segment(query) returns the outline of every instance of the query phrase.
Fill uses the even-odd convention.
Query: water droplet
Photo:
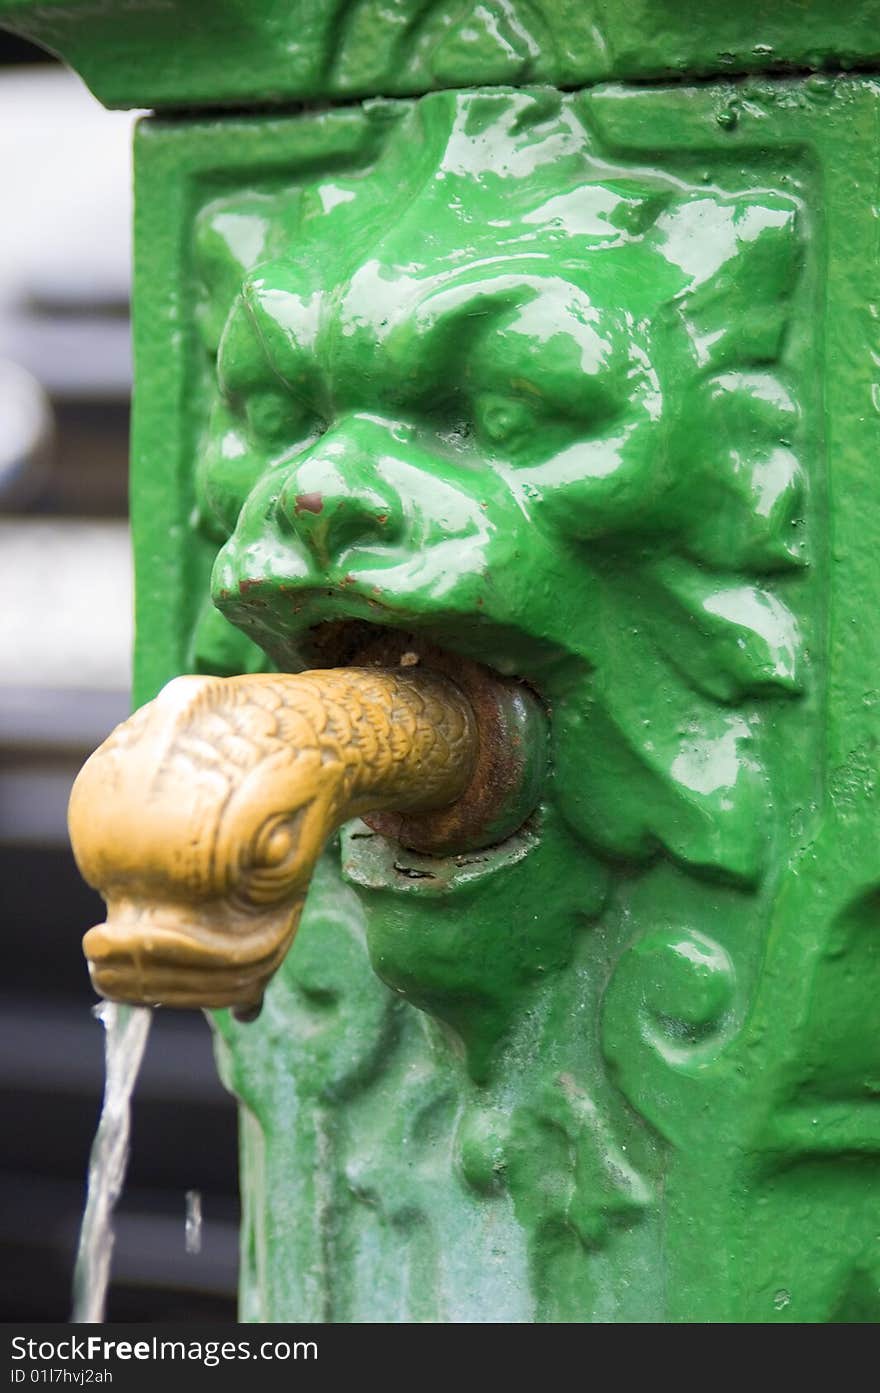
[[[773,1296],[773,1303],[774,1307],[778,1312],[784,1309],[791,1303],[791,1295],[789,1291],[785,1289],[778,1289]]]
[[[201,1192],[197,1190],[190,1190],[186,1192],[185,1235],[185,1249],[188,1254],[197,1254],[201,1251],[202,1241],[202,1199]]]

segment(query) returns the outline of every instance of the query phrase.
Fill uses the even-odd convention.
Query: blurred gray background
[[[88,1157],[103,1085],[103,1039],[79,945],[82,933],[102,917],[101,901],[80,880],[67,845],[65,819],[70,784],[83,759],[128,712],[132,589],[126,516],[130,379],[129,310],[130,145],[133,115],[104,112],[79,81],[40,51],[0,31],[0,167],[5,197],[0,229],[0,710],[0,906],[5,970],[0,987],[0,1321],[67,1319],[71,1273]],[[137,1092],[128,1185],[120,1206],[108,1318],[114,1320],[234,1319],[237,1257],[236,1130],[234,1106],[216,1079],[207,1024],[199,1014],[158,1012]],[[204,1216],[201,1253],[185,1249],[185,1194],[200,1191]]]

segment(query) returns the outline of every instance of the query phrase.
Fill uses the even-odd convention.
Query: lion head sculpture
[[[590,914],[601,902],[604,867],[665,855],[694,872],[747,886],[760,874],[766,820],[759,699],[799,692],[803,659],[797,624],[780,591],[805,560],[801,520],[803,473],[797,456],[798,408],[784,378],[786,326],[799,260],[796,200],[773,189],[745,193],[617,165],[596,148],[576,98],[539,91],[434,94],[413,105],[375,104],[360,167],[209,203],[199,220],[198,253],[205,283],[202,334],[216,360],[214,401],[199,463],[201,523],[221,545],[212,580],[215,606],[283,669],[352,660],[382,633],[437,646],[528,682],[548,703],[555,770],[546,792],[544,836],[568,838],[582,848],[576,892]],[[446,968],[420,965],[398,946],[378,953],[384,977],[441,1013]],[[474,998],[487,958],[465,971],[461,944],[448,947]]]

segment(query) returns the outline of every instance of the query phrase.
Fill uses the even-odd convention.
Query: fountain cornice
[[[880,0],[841,0],[834,7],[811,0],[741,0],[735,5],[692,0],[427,0],[400,0],[382,7],[369,0],[83,0],[0,0],[0,24],[63,57],[107,107],[179,110],[410,96],[452,86],[541,84],[573,88],[610,80],[656,80],[876,66],[880,59]]]

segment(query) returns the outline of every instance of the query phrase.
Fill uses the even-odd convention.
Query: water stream
[[[130,1103],[152,1021],[152,1009],[103,1002],[93,1010],[105,1029],[105,1087],[101,1116],[90,1154],[87,1200],[81,1228],[73,1279],[73,1321],[96,1323],[104,1320],[114,1236],[113,1212],[123,1187],[129,1152]]]

